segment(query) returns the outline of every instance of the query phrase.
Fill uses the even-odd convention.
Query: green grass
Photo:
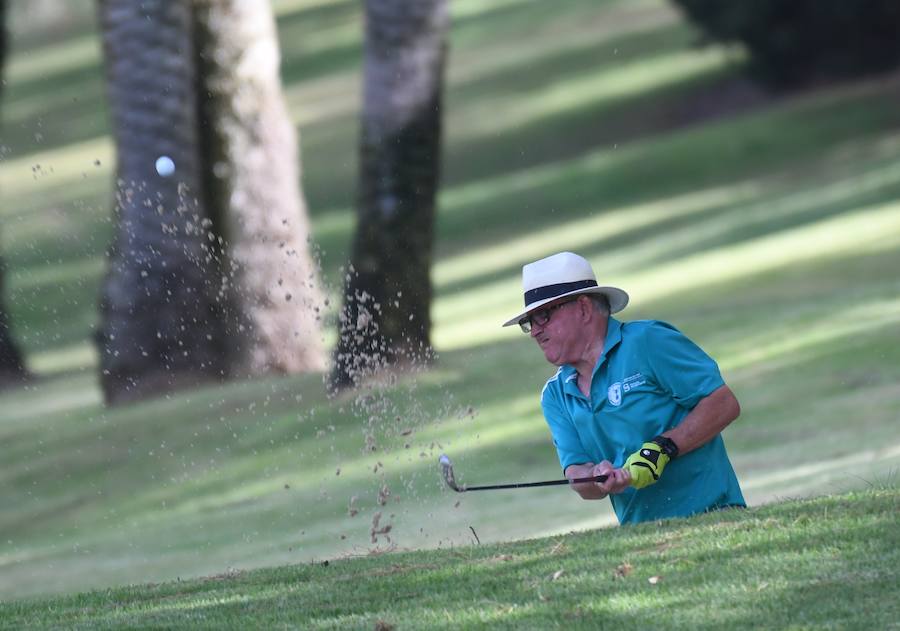
[[[402,628],[407,618],[419,626],[592,626],[600,615],[612,626],[663,607],[684,627],[749,626],[755,614],[772,627],[822,627],[829,610],[839,619],[855,601],[876,629],[896,611],[875,583],[895,576],[896,532],[884,518],[897,496],[888,491],[711,516],[662,528],[589,531],[614,521],[607,503],[583,502],[566,489],[455,496],[442,487],[435,460],[445,450],[469,484],[559,477],[537,396],[551,370],[527,338],[498,324],[520,308],[520,265],[548,253],[570,248],[589,257],[603,280],[627,288],[633,299],[623,319],[657,318],[673,322],[716,357],[742,404],[743,414],[724,436],[750,504],[855,490],[895,478],[900,462],[900,124],[898,75],[777,98],[748,89],[738,76],[741,55],[693,48],[695,34],[664,1],[569,0],[564,7],[534,0],[455,1],[448,78],[444,167],[434,266],[436,366],[329,401],[320,374],[230,383],[109,410],[101,406],[92,336],[108,238],[114,159],[90,1],[70,4],[80,17],[58,32],[23,27],[14,36],[3,101],[0,252],[8,264],[7,288],[15,333],[39,378],[24,388],[0,392],[0,598],[33,597],[181,578],[181,584],[6,606],[0,617],[47,615],[46,625],[77,626],[77,620],[166,627],[166,615],[221,615],[226,625],[246,607],[260,627],[280,623],[264,616],[318,615],[322,625],[371,628],[379,617]],[[361,43],[360,4],[349,0],[277,1],[288,102],[301,131],[306,193],[327,289],[335,297],[352,234]],[[364,599],[417,592],[411,583],[357,586],[368,574],[392,580],[423,580],[431,610],[406,597],[389,610]],[[673,532],[692,542],[651,568],[655,543]],[[425,551],[320,566],[299,564],[393,549]],[[504,543],[571,532],[566,566],[549,542]],[[815,559],[849,585],[853,598],[835,598],[831,574],[812,575]],[[855,551],[844,559],[827,540],[837,536]],[[617,582],[610,575],[625,560],[636,570]],[[695,571],[683,593],[668,578]],[[237,579],[186,582],[235,570]],[[308,604],[281,606],[294,588]],[[651,590],[645,579],[658,570],[665,580]],[[826,511],[841,520],[800,519]],[[393,528],[372,540],[372,524]],[[485,545],[469,549],[473,527]],[[744,94],[725,108],[719,97]],[[877,558],[876,541],[892,551]],[[248,575],[250,568],[285,567]]]
[[[352,629],[621,629],[653,623],[665,629],[797,629],[894,628],[900,609],[900,531],[896,527],[900,493],[895,485],[858,492],[617,529],[605,529],[502,544],[461,546],[439,550],[363,556],[247,572],[232,571],[202,579],[123,587],[57,598],[0,604],[0,619],[11,628],[255,628]]]

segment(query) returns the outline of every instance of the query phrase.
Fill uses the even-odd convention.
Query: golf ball
[[[175,165],[172,159],[167,156],[161,156],[156,160],[155,167],[159,175],[165,177],[171,176],[175,170]]]

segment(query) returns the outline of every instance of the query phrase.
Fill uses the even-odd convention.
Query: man
[[[559,367],[542,391],[541,402],[566,478],[573,479],[607,475],[606,482],[573,484],[573,488],[583,499],[602,499],[609,496],[620,523],[631,523],[690,515],[720,508],[746,505],[719,433],[740,414],[739,403],[722,378],[714,360],[672,326],[660,321],[636,321],[623,323],[610,316],[626,307],[629,296],[620,288],[599,286],[589,261],[573,253],[563,252],[524,266],[525,310],[502,326],[518,325],[538,343],[547,361]]]

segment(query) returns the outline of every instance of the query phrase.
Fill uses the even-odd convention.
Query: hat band
[[[525,292],[524,297],[526,307],[535,302],[559,296],[581,289],[599,286],[595,280],[583,280],[579,281],[542,286]]]

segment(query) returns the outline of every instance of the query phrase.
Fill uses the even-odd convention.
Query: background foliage
[[[838,80],[883,72],[897,67],[900,62],[900,49],[896,45],[896,34],[900,25],[900,6],[890,0],[868,0],[851,4],[840,0],[812,0],[743,2],[739,0],[673,0],[712,42],[743,44],[749,54],[749,66],[755,77],[776,86],[788,87],[830,80]]]

